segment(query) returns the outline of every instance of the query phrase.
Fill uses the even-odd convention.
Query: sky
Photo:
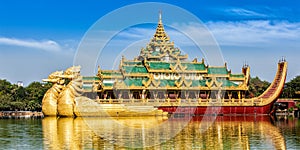
[[[108,0],[101,1],[97,0],[84,1],[32,0],[11,0],[9,1],[0,1],[0,79],[6,79],[11,82],[23,81],[25,86],[34,81],[40,81],[56,70],[64,70],[73,65],[83,40],[93,26],[107,15],[127,5],[145,2],[160,2],[170,4],[185,10],[198,18],[201,22],[210,32],[220,48],[224,60],[233,73],[240,73],[244,62],[251,66],[251,76],[257,76],[264,80],[271,82],[276,73],[277,63],[282,56],[289,62],[287,81],[300,74],[299,64],[300,48],[300,2],[296,0],[287,1],[279,0],[212,0],[208,1],[200,0],[196,1],[188,0],[176,2],[172,1],[140,1],[130,0],[126,1]],[[139,54],[140,48],[148,42],[155,32],[156,25],[152,23],[134,25],[119,32],[105,47],[106,52],[97,58],[95,66],[99,65],[105,69],[110,69],[109,64],[118,64],[118,59],[111,59],[111,57],[120,58],[121,54],[125,52],[135,56]],[[197,24],[181,21],[185,18],[179,14],[175,17],[162,8],[131,10],[144,17],[130,19],[144,20],[158,18],[157,14],[149,16],[148,11],[163,12],[163,21],[170,22],[166,27],[166,32],[180,49],[191,56],[200,59],[205,57],[193,44],[189,44],[190,39],[178,32],[192,32],[199,29]],[[119,24],[111,23],[106,19],[107,27],[118,26]],[[124,13],[124,18],[119,18],[120,24],[124,23],[128,17]],[[176,32],[174,27],[179,26],[182,31]],[[105,36],[101,35],[98,42]],[[87,56],[86,60],[93,56]],[[89,54],[87,49],[85,54]]]

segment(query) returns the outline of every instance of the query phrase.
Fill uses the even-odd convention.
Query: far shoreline
[[[0,111],[0,119],[12,119],[16,118],[14,119],[25,118],[43,118],[44,116],[42,112],[36,111]]]

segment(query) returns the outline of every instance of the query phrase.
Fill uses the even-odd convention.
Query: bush
[[[292,108],[291,106],[288,110],[289,113],[293,112],[294,110],[293,106]]]
[[[299,111],[300,109],[300,103],[299,103],[297,105],[296,103],[296,107],[298,108]]]

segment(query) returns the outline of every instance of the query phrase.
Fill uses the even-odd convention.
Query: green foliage
[[[289,113],[293,112],[294,110],[293,106],[292,108],[291,106],[288,110]]]
[[[43,97],[45,93],[52,85],[48,83],[47,84],[43,84],[39,82],[32,82],[31,84],[24,88],[25,87],[20,87],[5,80],[0,80],[0,111],[7,110],[11,111],[20,110],[41,111],[41,105]]]
[[[258,77],[254,77],[256,78],[251,78],[249,84],[249,93],[250,97],[255,97],[261,95],[270,85],[270,83],[269,82],[260,80]]]
[[[296,76],[295,78],[290,81],[286,83],[282,94],[281,97],[286,98],[300,98],[300,96],[298,92],[300,92],[300,76]]]
[[[299,111],[300,109],[300,103],[299,103],[295,105],[298,109]]]

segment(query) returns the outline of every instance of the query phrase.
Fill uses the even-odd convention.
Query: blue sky
[[[0,78],[9,80],[14,83],[20,80],[27,84],[33,81],[40,81],[53,71],[65,69],[73,64],[73,60],[76,53],[77,47],[88,29],[100,18],[114,10],[127,5],[137,3],[142,1],[104,1],[94,0],[86,2],[87,1],[30,0],[26,1],[20,0],[13,0],[9,1],[0,1]],[[263,79],[268,81],[272,81],[276,70],[276,64],[281,57],[285,56],[289,64],[288,80],[300,74],[299,64],[300,48],[300,2],[296,0],[289,1],[275,0],[228,0],[194,1],[189,0],[180,2],[166,1],[157,1],[171,4],[182,8],[190,12],[199,18],[204,23],[214,36],[220,47],[224,58],[228,64],[228,68],[238,74],[245,60],[251,66],[251,76],[258,76]],[[145,26],[136,26],[123,31],[120,35],[128,39],[135,40],[134,35],[145,35],[142,39],[151,38],[155,30],[155,25],[149,25]],[[166,31],[176,43],[182,44],[182,40],[175,35],[177,35],[171,28]],[[106,59],[99,60],[99,65],[105,69]],[[186,30],[196,29],[194,25],[187,25]],[[140,11],[141,15],[146,12]],[[180,46],[184,49],[189,47]],[[204,57],[199,54],[198,58]],[[157,8],[157,12],[161,9]]]

